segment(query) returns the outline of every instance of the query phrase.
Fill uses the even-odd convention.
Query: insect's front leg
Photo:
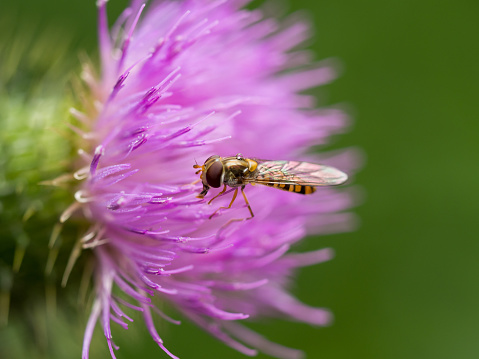
[[[182,186],[187,187],[195,185],[201,182],[201,178],[199,179],[198,179],[192,182]]]

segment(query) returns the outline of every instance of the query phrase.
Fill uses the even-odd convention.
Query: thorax
[[[246,184],[245,179],[249,178],[253,175],[256,170],[257,164],[254,160],[248,159],[239,159],[236,157],[227,157],[223,159],[225,173],[223,183],[231,187],[238,187]]]

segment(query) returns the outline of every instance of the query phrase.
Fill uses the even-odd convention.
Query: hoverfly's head
[[[211,187],[215,188],[219,188],[223,182],[224,176],[224,167],[220,156],[214,155],[208,158],[205,162],[203,166],[197,164],[192,167],[200,169],[195,174],[201,173],[200,177],[202,181],[203,185],[203,189],[201,193],[196,197],[202,198],[206,195]]]

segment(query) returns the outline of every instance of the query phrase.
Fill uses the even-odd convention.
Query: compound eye
[[[215,159],[219,159],[221,157],[217,155],[213,155],[211,156],[205,160],[205,164],[206,163],[211,160]]]
[[[220,187],[222,182],[224,171],[222,163],[219,161],[215,161],[207,168],[206,173],[206,180],[209,186],[215,188],[216,188]]]

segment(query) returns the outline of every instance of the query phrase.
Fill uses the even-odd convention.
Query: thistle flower
[[[84,101],[85,112],[71,111],[83,125],[73,128],[85,140],[79,152],[86,165],[74,174],[82,183],[75,195],[76,202],[61,216],[63,222],[79,207],[92,225],[82,240],[83,248],[92,248],[96,261],[94,280],[96,295],[84,337],[83,358],[87,358],[95,322],[101,323],[112,356],[115,348],[110,327],[112,320],[126,329],[129,318],[123,309],[132,308],[141,312],[152,338],[171,357],[153,323],[152,311],[171,322],[175,322],[151,303],[151,296],[158,296],[205,330],[233,348],[247,355],[254,355],[260,350],[280,358],[298,358],[301,352],[272,343],[239,323],[248,318],[283,317],[316,325],[327,325],[331,319],[329,311],[302,304],[288,292],[291,276],[298,267],[319,263],[332,257],[331,249],[324,249],[308,253],[289,253],[290,247],[307,235],[348,229],[349,214],[337,213],[351,206],[349,195],[329,188],[307,197],[267,188],[251,188],[247,191],[255,219],[224,226],[230,219],[248,217],[247,209],[239,201],[210,220],[217,207],[230,203],[231,197],[224,195],[210,205],[195,196],[202,190],[192,167],[196,160],[202,162],[212,154],[278,159],[305,159],[318,163],[317,155],[305,155],[310,146],[325,144],[332,134],[342,131],[346,122],[345,114],[335,109],[314,110],[312,99],[297,92],[331,81],[334,71],[325,65],[309,66],[309,53],[291,50],[309,37],[308,26],[301,21],[282,29],[275,21],[263,19],[261,12],[242,9],[247,0],[209,1],[205,0],[153,1],[148,8],[134,0],[110,31],[107,27],[106,0],[98,1],[101,71],[97,77],[91,69],[85,69],[84,76],[92,94]],[[336,163],[340,168],[348,170],[347,164]],[[113,295],[114,288],[120,289],[121,295]]]

